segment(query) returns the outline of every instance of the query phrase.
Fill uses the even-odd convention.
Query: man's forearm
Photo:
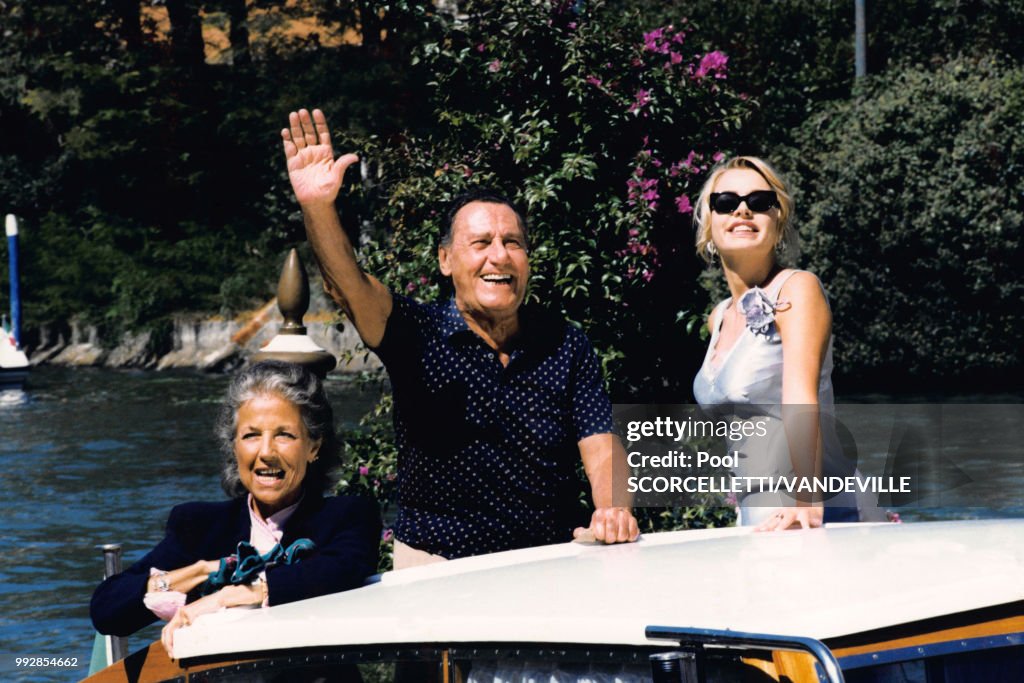
[[[307,237],[312,246],[324,280],[325,291],[348,313],[349,307],[345,295],[345,291],[354,291],[361,286],[360,281],[366,279],[358,265],[354,249],[341,224],[339,215],[333,205],[302,207],[303,216]]]
[[[628,493],[626,484],[629,471],[625,450],[619,438],[613,434],[599,434],[585,438],[580,443],[581,456],[590,485],[593,503],[596,508],[615,507],[632,508],[632,495]]]
[[[307,236],[313,248],[324,282],[325,291],[345,312],[355,325],[363,341],[372,347],[377,346],[382,338],[387,318],[391,310],[391,296],[387,289],[376,279],[362,271],[357,261],[354,248],[343,228],[338,214],[333,205],[302,206]]]

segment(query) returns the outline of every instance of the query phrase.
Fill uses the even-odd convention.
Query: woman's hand
[[[199,560],[191,565],[169,571],[159,576],[151,576],[147,583],[147,592],[161,592],[160,583],[164,582],[165,586],[164,590],[188,593],[207,580],[210,574],[218,570],[220,565],[220,560]]]
[[[773,512],[771,516],[755,528],[755,531],[780,531],[788,529],[797,524],[804,529],[821,527],[823,523],[823,508],[819,506],[780,507]]]
[[[200,616],[223,608],[247,605],[262,605],[267,597],[267,585],[263,580],[249,585],[235,585],[227,586],[217,592],[202,598],[179,609],[175,615],[164,627],[161,634],[161,642],[169,657],[173,658],[173,643],[175,631],[184,626],[189,626]]]

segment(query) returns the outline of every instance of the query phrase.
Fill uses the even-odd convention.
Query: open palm
[[[345,170],[359,159],[355,154],[347,154],[335,160],[328,127],[324,115],[319,109],[314,109],[312,116],[306,109],[289,113],[289,127],[281,131],[289,178],[299,205],[332,204],[340,189]]]

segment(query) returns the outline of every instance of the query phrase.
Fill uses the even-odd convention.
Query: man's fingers
[[[290,159],[296,155],[298,150],[292,139],[291,132],[287,129],[282,129],[281,134],[286,159]]]
[[[608,543],[616,543],[628,540],[628,523],[624,518],[622,510],[612,510],[606,516],[605,522],[606,530],[606,537],[605,541]]]
[[[342,156],[334,162],[339,168],[340,166],[342,174],[351,165],[359,161],[359,157],[355,154],[350,153]]]
[[[317,144],[317,138],[315,126],[308,110],[304,109],[299,109],[299,118],[301,129],[305,144],[309,146]]]
[[[296,112],[290,112],[288,117],[289,121],[289,128],[288,128],[291,140],[298,150],[305,148],[305,139],[303,135],[299,114]]]
[[[324,113],[319,109],[314,109],[312,113],[313,117],[313,121],[318,138],[319,143],[331,147],[331,141],[329,129]]]
[[[573,533],[574,539],[581,542],[596,542],[611,544],[635,541],[640,536],[638,523],[629,510],[624,508],[600,508],[594,511],[588,528],[580,527],[576,528]]]
[[[635,541],[639,536],[639,528],[636,519],[627,508],[600,508],[594,512],[591,522],[591,528],[594,532],[595,539],[609,544]]]
[[[338,186],[340,187],[343,181],[344,175],[349,166],[359,161],[359,157],[353,153],[344,155],[334,162],[334,166],[332,168],[334,174],[335,174]]]
[[[637,522],[634,516],[627,510],[621,510],[617,512],[618,530],[617,542],[631,542],[636,540],[639,535],[639,530]]]

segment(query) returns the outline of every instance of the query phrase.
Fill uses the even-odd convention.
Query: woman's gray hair
[[[236,434],[238,410],[248,401],[261,396],[276,395],[290,402],[298,408],[309,438],[321,442],[317,457],[307,468],[303,484],[304,491],[320,496],[337,481],[341,464],[341,444],[335,432],[333,412],[320,379],[300,365],[279,361],[268,360],[246,366],[232,379],[219,414],[215,432],[219,442],[223,458],[221,481],[223,489],[233,499],[249,493],[240,480],[234,446]]]

